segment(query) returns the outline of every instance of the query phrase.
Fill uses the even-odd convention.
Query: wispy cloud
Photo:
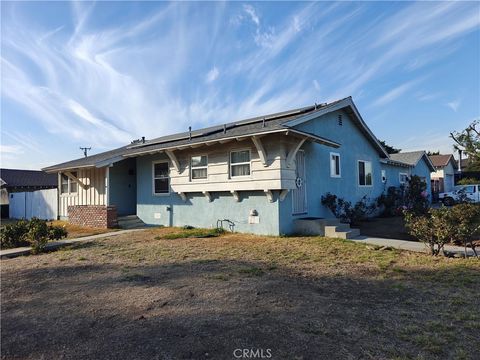
[[[447,106],[455,112],[457,112],[461,104],[461,100],[457,99],[451,101],[445,104],[447,105]]]
[[[24,153],[23,148],[17,145],[10,145],[0,144],[0,153],[5,154],[20,154]]]
[[[256,24],[258,26],[260,26],[260,19],[256,12],[255,8],[251,5],[245,4],[243,6],[244,11],[248,14],[252,22]]]
[[[418,83],[418,80],[414,80],[400,85],[392,89],[379,98],[373,102],[372,106],[382,106],[387,104],[395,100],[401,96],[409,90],[416,84]]]
[[[414,100],[427,101],[451,99],[458,95],[442,89],[442,95],[435,97],[422,87],[424,82],[397,80],[422,78],[424,67],[457,52],[461,45],[459,40],[479,28],[478,5],[473,3],[402,3],[383,12],[365,3],[308,3],[292,4],[284,11],[265,3],[208,3],[156,3],[151,11],[139,12],[133,17],[124,17],[122,21],[99,19],[96,3],[74,2],[63,23],[53,22],[51,26],[41,21],[33,21],[35,15],[22,16],[22,10],[29,7],[9,3],[4,7],[1,39],[2,99],[29,113],[30,119],[56,139],[93,146],[96,151],[122,145],[139,136],[150,138],[187,129],[290,108],[351,95],[368,103],[385,108],[411,92]],[[38,146],[8,124],[5,136],[28,153]],[[379,95],[385,84],[397,84]],[[461,110],[454,100],[452,110]],[[49,157],[59,157],[47,150]]]
[[[209,83],[213,82],[214,81],[218,78],[219,74],[219,72],[218,68],[214,66],[207,74],[206,77],[206,82]]]

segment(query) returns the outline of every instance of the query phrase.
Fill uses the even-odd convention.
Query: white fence
[[[46,220],[57,219],[58,211],[57,189],[49,189],[45,190],[40,190],[29,192],[9,193],[9,217],[13,219],[19,219],[23,218],[28,219],[35,217]]]

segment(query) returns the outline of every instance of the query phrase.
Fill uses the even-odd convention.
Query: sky
[[[379,139],[404,150],[439,150],[444,153],[452,153],[451,131],[463,129],[480,115],[480,2],[174,2],[9,2],[1,1],[1,167],[37,169],[83,156],[80,146],[92,147],[91,154],[122,146],[144,135],[148,139],[177,132],[243,119],[352,96],[365,121]]]

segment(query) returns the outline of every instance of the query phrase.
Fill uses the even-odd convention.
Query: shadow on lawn
[[[232,359],[234,349],[270,349],[274,359],[299,358],[307,359],[407,358],[444,358],[478,353],[479,349],[473,335],[479,328],[476,312],[478,308],[479,275],[467,271],[473,282],[456,284],[450,277],[436,290],[424,286],[423,278],[445,279],[448,274],[423,272],[403,274],[404,280],[369,280],[340,276],[308,277],[285,268],[276,268],[266,263],[234,261],[191,261],[161,265],[137,265],[133,267],[114,265],[61,266],[19,271],[15,274],[4,273],[2,280],[2,358],[175,359]],[[467,299],[472,312],[465,313],[465,318],[454,318],[455,311],[460,313]]]

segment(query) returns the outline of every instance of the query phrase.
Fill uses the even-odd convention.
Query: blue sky
[[[451,151],[450,131],[463,128],[480,115],[480,3],[476,2],[319,2],[315,3],[259,2],[170,3],[160,2],[1,2],[1,167],[36,169],[82,156],[78,146],[91,146],[95,153],[123,145],[142,136],[149,138],[200,127],[337,99],[351,95],[367,123],[380,139],[405,150],[421,149]]]

